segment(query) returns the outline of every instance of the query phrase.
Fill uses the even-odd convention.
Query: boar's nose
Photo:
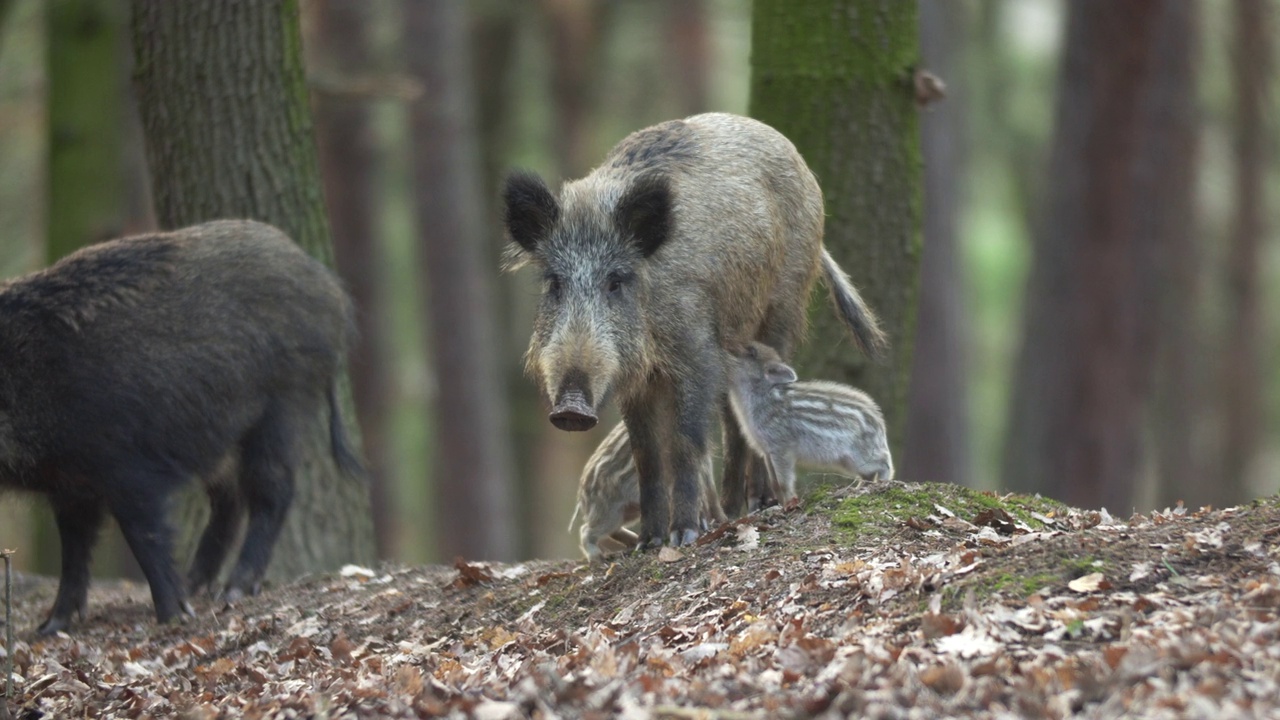
[[[584,394],[576,389],[562,392],[549,417],[553,425],[559,429],[567,431],[585,431],[594,427],[598,423],[598,418]]]

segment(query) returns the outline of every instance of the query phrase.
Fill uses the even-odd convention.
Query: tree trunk
[[[709,9],[707,0],[667,0],[665,11],[667,46],[671,55],[669,76],[672,80],[681,116],[687,116],[710,110],[711,58],[713,50],[711,40]]]
[[[438,387],[437,406],[436,501],[441,554],[505,560],[515,557],[511,452],[505,390],[498,368],[492,296],[489,281],[494,263],[486,263],[486,209],[476,136],[469,31],[465,4],[460,0],[419,0],[404,6],[410,73],[421,80],[428,94],[411,107],[416,205],[425,263],[424,274]]]
[[[910,383],[907,402],[906,452],[901,461],[901,475],[911,480],[969,484],[971,464],[968,427],[966,341],[969,327],[958,238],[959,217],[963,203],[960,197],[960,178],[964,176],[964,155],[962,67],[959,53],[964,24],[964,9],[946,0],[922,0],[920,37],[924,67],[947,82],[948,97],[925,111],[921,120],[924,167],[924,241],[921,261],[919,306]]]
[[[1160,69],[1153,82],[1148,150],[1157,192],[1164,196],[1152,198],[1152,218],[1159,224],[1152,230],[1162,247],[1157,251],[1162,279],[1159,284],[1159,355],[1150,415],[1156,462],[1156,504],[1167,507],[1180,500],[1197,505],[1207,500],[1219,478],[1205,474],[1203,444],[1194,431],[1208,414],[1202,377],[1207,370],[1203,355],[1192,350],[1201,346],[1205,332],[1200,323],[1201,288],[1200,275],[1205,250],[1200,242],[1195,204],[1199,157],[1199,114],[1195,99],[1200,3],[1188,0],[1171,4],[1164,22],[1158,27],[1157,62]]]
[[[1271,3],[1261,0],[1240,0],[1232,6],[1235,38],[1233,45],[1232,70],[1235,89],[1234,147],[1234,189],[1235,209],[1227,261],[1228,323],[1222,367],[1223,438],[1220,464],[1222,476],[1204,498],[1220,506],[1238,503],[1249,498],[1249,473],[1258,455],[1261,432],[1261,403],[1265,389],[1260,364],[1260,342],[1264,328],[1260,300],[1261,243],[1268,233],[1265,185],[1266,161],[1274,147],[1269,141],[1268,108],[1272,108],[1268,85],[1272,81]]]
[[[826,206],[825,245],[879,317],[891,343],[881,363],[870,363],[857,352],[824,291],[821,300],[815,299],[810,337],[796,355],[802,376],[849,382],[869,393],[884,408],[893,456],[903,458],[906,393],[911,365],[921,246],[921,163],[918,112],[914,102],[913,71],[919,63],[916,2],[904,0],[827,0],[796,3],[786,0],[757,0],[753,9],[751,115],[775,127],[793,141],[822,184]]]
[[[1187,99],[1187,85],[1159,87],[1166,47],[1186,28],[1178,21],[1177,2],[1079,0],[1068,5],[1068,23],[1060,83],[1046,208],[1039,228],[1026,296],[1023,339],[1014,385],[1004,463],[1005,484],[1013,489],[1042,492],[1077,506],[1103,506],[1125,514],[1132,509],[1136,476],[1142,460],[1142,428],[1158,340],[1159,288],[1166,271],[1161,261],[1164,236],[1189,204],[1190,183],[1170,181],[1185,159],[1185,135],[1169,119]]]
[[[46,262],[50,264],[87,245],[122,235],[126,224],[125,122],[127,76],[124,65],[128,7],[123,0],[54,0],[45,6],[46,38],[46,64],[48,71],[48,148]],[[51,513],[43,508],[36,517],[35,566],[57,573],[60,563],[58,533]],[[111,533],[95,556],[98,570],[119,567],[121,559],[129,554],[118,533]]]
[[[397,557],[398,515],[393,511],[389,422],[391,410],[393,370],[388,351],[386,321],[389,317],[382,291],[386,284],[382,241],[375,223],[376,189],[375,134],[367,95],[315,92],[314,97],[317,148],[329,222],[332,229],[336,266],[355,302],[359,337],[350,355],[350,376],[368,470],[370,500],[378,557]],[[367,76],[373,65],[367,37],[371,11],[365,0],[315,0],[310,6],[314,46],[308,64],[313,74],[338,79]]]
[[[134,0],[135,78],[159,220],[163,227],[174,228],[222,217],[252,218],[280,227],[311,254],[331,264],[332,254],[302,63],[297,0]],[[340,474],[331,459],[328,435],[317,421],[302,454],[294,500],[273,556],[270,575],[279,578],[373,561],[375,553],[367,487]]]

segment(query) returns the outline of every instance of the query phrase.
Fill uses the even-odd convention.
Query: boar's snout
[[[585,431],[594,427],[598,421],[598,417],[588,402],[584,394],[579,391],[569,391],[560,396],[549,416],[552,423],[559,429],[567,431]]]
[[[553,425],[563,431],[585,431],[594,427],[599,420],[592,402],[590,385],[582,372],[570,372],[562,383],[549,418]]]

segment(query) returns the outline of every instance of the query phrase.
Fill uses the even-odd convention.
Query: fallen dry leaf
[[[1088,593],[1103,590],[1108,590],[1113,587],[1101,572],[1094,572],[1083,576],[1069,582],[1067,587],[1075,592],[1084,593]]]

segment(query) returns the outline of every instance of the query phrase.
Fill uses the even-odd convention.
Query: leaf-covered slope
[[[1257,716],[1280,712],[1280,503],[1274,498],[1230,510],[1185,512],[1180,509],[1122,520],[1033,498],[994,496],[948,486],[879,484],[856,488],[817,488],[801,510],[774,510],[722,527],[696,548],[622,557],[595,567],[569,561],[500,565],[460,562],[453,567],[358,569],[272,589],[232,610],[204,601],[199,617],[180,627],[155,627],[145,586],[99,586],[92,595],[90,614],[73,636],[44,640],[30,635],[53,594],[52,580],[26,578],[18,585],[17,714],[218,717],[694,717],[699,709],[726,716],[1019,716],[1226,715]]]

